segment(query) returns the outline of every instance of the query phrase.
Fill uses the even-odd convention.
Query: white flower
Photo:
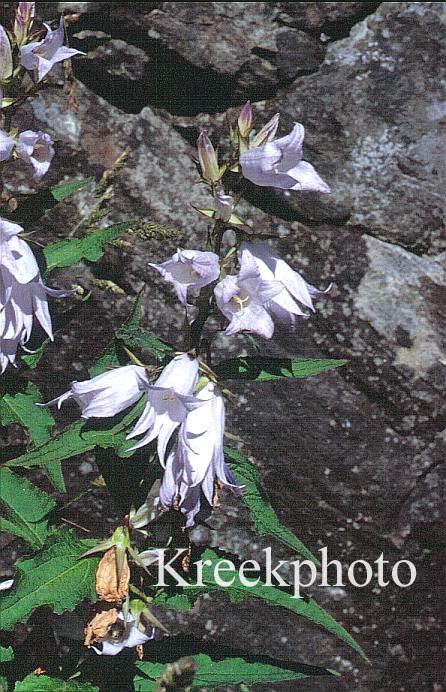
[[[42,41],[32,42],[25,45],[20,48],[20,61],[22,66],[26,69],[34,72],[36,82],[40,82],[48,73],[54,64],[68,59],[77,54],[84,54],[80,51],[63,46],[64,44],[65,30],[63,17],[61,17],[59,28],[53,31],[46,23],[47,33],[45,37]]]
[[[14,139],[9,136],[4,130],[0,130],[0,161],[5,161],[9,159],[11,155],[15,145]],[[1,102],[0,105],[1,108]]]
[[[140,382],[148,382],[144,368],[136,365],[129,365],[107,371],[89,380],[79,382],[75,381],[71,382],[69,391],[46,403],[45,406],[56,404],[60,408],[63,402],[69,399],[74,399],[81,409],[83,418],[101,417],[112,417],[137,402],[143,394]]]
[[[167,445],[172,434],[185,418],[187,413],[194,408],[201,405],[202,401],[192,395],[198,376],[198,360],[185,353],[175,357],[163,370],[160,376],[154,385],[149,385],[145,380],[140,382],[141,389],[147,393],[148,400],[144,411],[127,439],[131,439],[143,434],[142,439],[130,449],[136,449],[150,443],[153,439],[158,438],[157,449],[160,462],[164,466]]]
[[[211,283],[219,277],[220,272],[219,259],[218,255],[212,252],[203,252],[195,250],[184,250],[178,249],[176,253],[168,260],[161,264],[156,264],[150,263],[151,266],[158,270],[163,278],[173,285],[179,299],[182,304],[186,304],[188,290],[198,291],[203,287]]]
[[[102,650],[94,646],[90,647],[99,655],[107,655],[114,656],[121,652],[124,648],[133,648],[141,645],[154,638],[155,632],[153,627],[148,627],[149,634],[138,627],[133,615],[129,613],[126,621],[122,612],[120,612],[116,622],[124,624],[122,635],[117,640],[108,635],[102,642]]]
[[[47,302],[47,295],[58,297],[65,297],[73,292],[50,289],[43,284],[38,266],[34,256],[28,244],[17,235],[24,230],[18,225],[0,218],[0,372],[3,372],[9,363],[15,364],[17,348],[26,344],[30,340],[33,324],[34,315],[49,337],[53,341],[52,325]]]
[[[7,34],[3,26],[0,23],[0,82],[8,79],[12,75],[13,69],[13,61],[12,56],[11,45]]]
[[[215,484],[218,480],[229,486],[239,496],[240,490],[236,484],[231,472],[224,460],[223,439],[225,424],[225,412],[223,399],[213,383],[209,383],[196,395],[203,403],[200,407],[189,412],[179,431],[178,444],[168,457],[166,468],[160,490],[160,502],[167,509],[177,502],[182,513],[186,515],[188,528],[193,525],[195,516],[200,509],[202,492],[211,507],[214,506]]]
[[[53,157],[55,153],[53,146],[53,141],[49,135],[41,131],[37,132],[27,130],[19,133],[19,140],[16,149],[16,153],[19,158],[32,166],[34,173],[33,178],[37,183],[45,175],[49,168]]]

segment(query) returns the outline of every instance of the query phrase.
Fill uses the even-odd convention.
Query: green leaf
[[[22,681],[16,683],[14,692],[99,692],[99,688],[87,682],[81,683],[73,681],[65,681],[61,679],[50,677],[46,675],[36,675],[31,673]]]
[[[242,501],[248,508],[256,530],[257,534],[261,536],[269,535],[274,537],[284,544],[316,564],[320,564],[318,560],[302,542],[289,530],[281,524],[274,510],[266,497],[256,470],[250,462],[241,454],[235,450],[226,447],[224,451],[231,469],[239,485],[243,486],[242,495]]]
[[[240,657],[228,658],[214,660],[208,655],[200,653],[190,656],[197,664],[197,669],[191,690],[197,690],[201,688],[214,689],[221,686],[246,684],[251,685],[257,683],[272,683],[284,680],[297,680],[306,678],[312,675],[331,675],[327,670],[308,666],[303,666],[308,672],[301,672],[297,669],[293,670],[282,666],[257,661],[250,662]],[[164,664],[146,661],[136,663],[136,667],[143,675],[138,675],[134,678],[135,692],[150,692],[155,689],[153,682],[163,675],[165,668]]]
[[[17,562],[17,574],[12,590],[0,598],[1,625],[3,630],[11,630],[17,622],[26,620],[37,607],[48,606],[57,614],[74,609],[77,604],[86,597],[95,602],[95,573],[98,560],[96,558],[78,559],[85,551],[92,547],[93,541],[80,541],[70,529],[64,527],[54,531],[45,547],[34,557]]]
[[[43,546],[48,532],[48,523],[45,517],[55,506],[55,502],[44,492],[40,490],[24,478],[20,478],[5,467],[0,467],[0,484],[1,490],[0,505],[5,518],[0,518],[0,530],[16,535],[29,543],[36,548]]]
[[[4,663],[9,662],[14,660],[14,652],[12,647],[11,646],[6,648],[7,647],[0,646],[0,663]]]
[[[121,456],[128,456],[127,449],[132,445],[131,441],[125,441],[131,425],[141,413],[145,403],[144,397],[125,413],[118,417],[103,419],[80,420],[75,422],[44,444],[14,459],[7,461],[5,466],[16,467],[46,466],[50,463],[69,458],[90,451],[96,446],[107,448],[113,448]]]
[[[9,687],[7,678],[5,676],[1,675],[0,676],[0,692],[8,692]]]
[[[45,275],[55,268],[60,268],[74,265],[84,259],[94,262],[98,260],[103,255],[106,243],[117,238],[121,234],[125,232],[132,227],[132,222],[125,222],[92,232],[80,239],[66,239],[46,246],[43,251],[46,263]]]
[[[116,331],[116,338],[121,340],[127,347],[131,348],[138,347],[154,355],[160,360],[164,359],[166,353],[173,350],[171,345],[159,339],[153,334],[141,328],[140,325],[142,314],[142,303],[143,291],[140,291],[136,299],[133,311],[131,316],[123,326]]]
[[[51,438],[51,430],[55,422],[53,417],[48,409],[37,406],[36,403],[42,403],[42,398],[40,392],[34,384],[29,381],[26,391],[13,396],[6,394],[0,401],[0,420],[2,424],[17,423],[23,426],[27,431],[33,446],[39,446]],[[45,470],[53,486],[60,492],[67,492],[62,472],[60,459],[55,461],[47,465]]]
[[[325,371],[345,365],[348,361],[331,359],[315,359],[311,360],[303,359],[294,360],[283,358],[278,359],[274,358],[256,356],[240,357],[224,361],[218,364],[214,369],[218,377],[222,379],[241,379],[259,381],[275,380],[284,377],[291,378],[310,377]]]
[[[192,584],[182,588],[182,592],[190,598],[190,608],[199,596],[212,590],[225,591],[232,602],[239,602],[247,597],[260,599],[268,605],[282,607],[313,622],[338,637],[351,647],[363,657],[366,657],[360,646],[348,632],[330,615],[311,598],[294,598],[287,591],[259,582],[256,586],[246,587],[240,580],[238,574],[234,572],[234,580],[231,586],[222,587],[214,580],[214,568],[216,563],[223,558],[209,548],[201,556],[201,560],[211,562],[211,566],[203,565],[203,587]],[[171,607],[171,600],[164,594],[154,597],[154,604]]]
[[[50,190],[52,197],[58,202],[62,201],[74,193],[90,184],[90,183],[95,181],[95,177],[90,177],[85,179],[66,182],[52,187]]]

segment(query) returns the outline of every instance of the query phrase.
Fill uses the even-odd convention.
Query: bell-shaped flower
[[[215,211],[214,218],[226,222],[229,220],[233,211],[233,199],[231,195],[225,194],[222,190],[218,191],[213,200],[213,207]]]
[[[188,290],[197,291],[216,280],[219,276],[220,272],[219,259],[218,255],[212,252],[205,252],[193,250],[184,250],[178,249],[176,253],[168,260],[161,264],[149,264],[153,267],[158,270],[163,278],[173,285],[179,300],[183,304],[187,304],[187,296]]]
[[[198,378],[198,360],[185,353],[173,358],[164,369],[154,385],[147,384],[145,380],[140,380],[140,388],[147,393],[147,403],[141,416],[127,439],[131,439],[143,434],[142,439],[130,449],[136,449],[148,444],[158,437],[157,449],[160,462],[164,466],[167,445],[172,434],[183,421],[190,410],[202,405],[203,401],[192,395]]]
[[[29,130],[19,133],[19,140],[16,147],[16,153],[19,158],[25,162],[31,165],[34,171],[33,178],[37,183],[45,175],[49,168],[53,157],[55,153],[53,146],[53,141],[49,135],[41,131],[36,132]]]
[[[48,309],[47,296],[64,297],[72,294],[72,291],[64,291],[47,288],[43,283],[36,260],[28,244],[17,235],[24,230],[18,225],[0,218],[0,372],[3,372],[9,363],[15,364],[17,348],[22,347],[30,340],[34,315],[49,337],[53,340],[52,324]]]
[[[34,76],[36,82],[40,82],[49,72],[56,63],[66,60],[78,54],[84,54],[81,51],[64,46],[65,30],[63,17],[61,17],[60,24],[56,30],[52,30],[46,23],[47,33],[43,40],[29,43],[20,48],[20,61],[22,66],[26,69],[33,72]]]
[[[274,330],[274,324],[267,306],[272,299],[283,290],[283,286],[277,281],[263,280],[254,260],[245,253],[241,255],[240,269],[237,276],[228,276],[218,283],[214,290],[217,306],[230,322],[224,333],[230,335],[244,331],[256,333],[265,338],[271,338]]]
[[[0,161],[5,161],[9,159],[11,155],[15,145],[14,139],[9,136],[4,130],[0,130]]]
[[[266,308],[272,316],[286,322],[294,323],[296,317],[309,317],[308,313],[302,308],[306,308],[314,312],[313,299],[324,293],[305,281],[302,276],[277,255],[276,251],[264,241],[242,242],[239,251],[239,256],[242,263],[245,261],[254,262],[263,280],[279,282],[283,289],[268,302]]]
[[[193,526],[195,516],[200,509],[202,493],[211,507],[216,506],[218,484],[228,485],[236,495],[240,495],[240,489],[236,484],[232,474],[224,460],[223,441],[225,422],[224,400],[213,383],[209,383],[196,395],[203,403],[200,407],[189,412],[179,431],[177,446],[168,457],[165,472],[160,489],[160,501],[163,508],[178,507],[187,518],[187,527]]]
[[[0,82],[8,79],[12,75],[13,69],[13,63],[11,45],[7,33],[2,25],[0,23]]]
[[[35,2],[18,2],[14,24],[14,35],[18,46],[22,45],[26,40],[35,14]]]
[[[307,191],[330,192],[330,188],[320,177],[311,164],[302,160],[302,145],[304,137],[304,127],[296,122],[290,134],[259,147],[251,149],[240,156],[240,163],[244,177],[257,185],[293,190]]]
[[[125,620],[123,613],[120,612],[115,623],[109,627],[109,631],[105,638],[101,642],[101,649],[93,645],[90,647],[99,655],[107,655],[114,656],[121,652],[124,648],[133,648],[144,644],[148,641],[153,639],[155,635],[155,630],[152,626],[145,627],[141,624],[137,625],[134,616],[129,612]]]
[[[135,403],[142,397],[143,393],[141,386],[142,381],[148,384],[146,373],[144,367],[133,365],[128,365],[107,371],[88,380],[80,382],[75,381],[71,382],[69,391],[46,403],[45,406],[56,404],[60,408],[63,402],[69,399],[73,399],[81,409],[83,418],[100,418],[113,416],[121,412]]]

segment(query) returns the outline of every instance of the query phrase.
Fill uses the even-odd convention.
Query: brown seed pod
[[[116,546],[112,546],[104,555],[100,561],[96,573],[96,591],[100,599],[109,602],[121,602],[126,599],[128,592],[128,587],[130,576],[130,572],[126,554],[124,554],[122,564],[120,577],[118,583],[118,567],[116,550]]]
[[[93,642],[101,642],[108,633],[111,626],[117,621],[118,612],[114,607],[112,609],[98,613],[93,618],[86,626],[84,632],[85,636],[84,645],[90,647]]]

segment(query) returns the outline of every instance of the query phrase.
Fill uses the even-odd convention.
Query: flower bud
[[[250,149],[258,147],[263,146],[274,139],[278,127],[280,114],[276,113],[255,136],[250,143]]]
[[[6,80],[11,76],[13,69],[12,53],[11,48],[10,42],[7,34],[5,30],[0,23],[0,81]]]
[[[206,131],[202,130],[197,140],[198,156],[203,178],[207,183],[214,184],[220,180],[220,171],[215,150],[208,136]]]
[[[244,138],[248,136],[252,126],[252,108],[249,100],[244,106],[241,111],[238,118],[238,128],[240,136]]]
[[[16,13],[14,25],[14,33],[17,43],[19,46],[23,45],[26,41],[32,21],[35,15],[35,2],[19,2]]]
[[[215,210],[215,214],[214,218],[221,220],[225,222],[229,221],[232,213],[233,207],[233,200],[232,196],[226,194],[221,190],[214,196],[213,206]]]

